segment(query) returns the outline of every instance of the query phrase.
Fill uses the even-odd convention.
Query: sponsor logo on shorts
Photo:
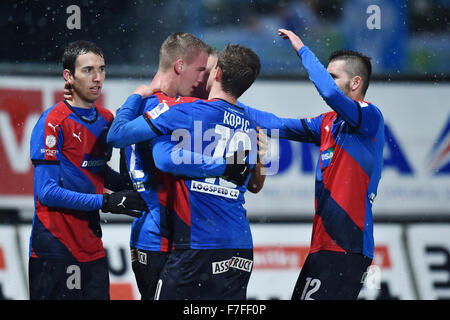
[[[147,253],[134,248],[132,248],[131,251],[131,262],[133,262],[137,261],[141,264],[147,265]]]
[[[212,263],[212,273],[214,274],[218,274],[227,272],[231,268],[237,269],[243,271],[250,272],[252,271],[253,261],[251,260],[240,257],[233,257],[230,259],[226,260]]]
[[[234,189],[232,188],[224,187],[213,184],[192,180],[191,185],[191,191],[199,192],[204,193],[210,194],[227,198],[232,199],[237,199],[239,195],[239,190]]]
[[[148,265],[147,264],[147,253],[137,250],[137,258],[139,259],[137,259],[140,264]]]

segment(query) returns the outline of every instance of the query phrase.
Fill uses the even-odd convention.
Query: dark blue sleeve
[[[273,130],[278,130],[278,137],[281,139],[285,139],[304,142],[310,142],[317,143],[320,139],[320,130],[319,132],[319,136],[315,135],[304,125],[304,119],[286,118],[280,118],[275,115],[271,113],[262,111],[246,106],[245,106],[247,111],[257,125],[264,129],[268,129],[267,134],[272,137],[277,133]]]
[[[152,140],[151,143],[152,151],[155,165],[159,170],[173,174],[194,178],[217,177],[222,175],[225,171],[226,163],[224,158],[213,158],[199,153],[193,152],[182,147],[182,144],[172,140],[171,135],[163,135]]]
[[[34,166],[34,175],[35,191],[40,203],[46,206],[64,208],[85,211],[92,211],[101,209],[103,199],[103,195],[99,194],[86,194],[73,191],[60,187],[58,183],[60,172],[60,167],[56,164],[39,164]]]
[[[108,132],[107,141],[110,144],[114,147],[119,148],[151,139],[159,135],[154,131],[145,115],[140,115],[140,105],[142,102],[142,97],[137,94],[132,94],[126,101],[117,112],[116,116]]]
[[[153,128],[157,132],[161,135],[171,135],[174,131],[179,130],[189,130],[193,128],[194,124],[193,111],[194,113],[193,104],[188,102],[186,103],[181,103],[159,110],[153,117],[150,111],[146,113],[151,115],[148,117],[149,123]]]
[[[313,82],[321,96],[330,107],[351,126],[361,133],[366,134],[375,134],[380,116],[379,109],[378,111],[373,108],[365,108],[362,110],[360,103],[346,96],[338,87],[332,77],[310,49],[306,46],[299,49],[298,54],[302,62],[308,73],[310,80]]]
[[[125,190],[130,188],[126,181],[124,181],[123,176],[118,172],[114,170],[108,165],[106,165],[105,172],[105,188],[115,192]]]

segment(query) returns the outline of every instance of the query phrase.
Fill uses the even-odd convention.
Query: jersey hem
[[[90,262],[106,257],[106,255],[105,251],[104,251],[92,256],[92,257],[87,258],[79,259],[72,255],[67,255],[51,253],[44,253],[36,254],[34,251],[34,254],[29,254],[29,258],[37,259],[41,258],[52,259],[63,259],[70,258],[75,260],[78,262]]]
[[[130,248],[133,248],[141,250],[159,252],[170,252],[172,251],[171,248],[167,247],[168,248],[161,248],[161,246],[160,245],[146,246],[134,243],[130,243]]]
[[[310,248],[309,254],[310,253],[314,253],[322,251],[329,251],[345,253],[354,254],[361,254],[371,259],[373,259],[373,254],[370,254],[359,249],[354,250],[350,249],[347,250],[345,249],[333,247],[324,246],[322,247],[314,248]]]

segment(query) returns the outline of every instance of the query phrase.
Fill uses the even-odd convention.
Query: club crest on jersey
[[[147,112],[147,114],[150,118],[155,119],[168,110],[169,110],[169,107],[165,101],[164,99],[163,102],[160,103],[154,108],[152,110]]]
[[[51,149],[52,148],[56,145],[56,137],[53,135],[47,135],[45,141],[46,146]]]

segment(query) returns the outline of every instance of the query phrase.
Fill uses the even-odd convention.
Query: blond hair
[[[188,64],[197,56],[200,51],[208,52],[208,46],[204,42],[193,35],[189,33],[182,32],[178,32],[170,35],[163,43],[160,50],[159,64],[159,68],[163,70],[169,69],[175,61],[179,59],[183,59]]]

